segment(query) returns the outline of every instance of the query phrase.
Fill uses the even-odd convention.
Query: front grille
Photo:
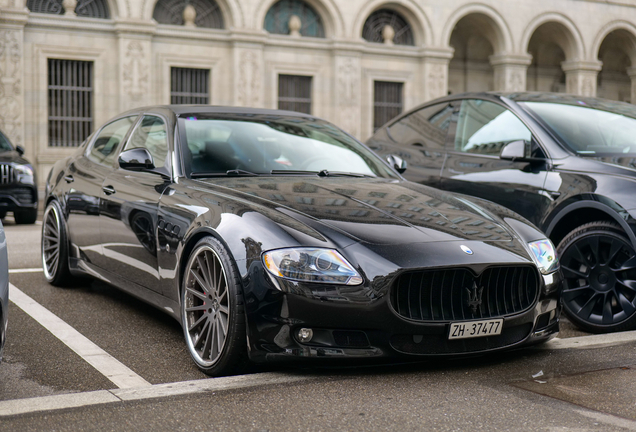
[[[0,201],[10,203],[9,195],[20,204],[33,204],[34,200],[33,190],[29,188],[23,187],[5,187],[0,189]]]
[[[344,347],[369,347],[369,342],[365,333],[361,331],[346,331],[334,330],[332,333],[335,342],[337,346]]]
[[[400,275],[394,284],[391,297],[392,304],[396,312],[401,316],[409,319],[421,321],[456,321],[491,318],[518,313],[528,309],[533,305],[538,295],[539,287],[536,269],[530,266],[505,266],[488,268],[476,277],[470,270],[464,268],[411,272]]]
[[[527,323],[522,325],[509,328],[504,328],[500,335],[468,339],[448,340],[447,334],[439,335],[423,335],[419,336],[409,335],[395,335],[391,337],[390,342],[392,347],[401,353],[426,355],[435,354],[450,354],[485,351],[509,346],[522,341],[528,337],[532,329],[532,323]]]
[[[14,170],[12,165],[6,164],[0,164],[0,184],[10,184],[14,182]]]

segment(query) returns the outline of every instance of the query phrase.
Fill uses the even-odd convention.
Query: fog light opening
[[[306,343],[311,341],[313,337],[313,330],[308,328],[302,328],[298,330],[297,335],[298,338],[300,342]]]

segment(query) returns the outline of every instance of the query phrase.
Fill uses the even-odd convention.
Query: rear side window
[[[96,163],[107,166],[112,165],[115,157],[115,152],[133,124],[137,116],[131,116],[113,121],[102,128],[96,137],[87,155],[88,159]]]
[[[135,130],[128,141],[124,150],[136,148],[146,148],[152,156],[155,167],[159,168],[164,166],[166,162],[168,151],[167,129],[165,123],[162,118],[150,115],[146,115]]]
[[[497,104],[482,100],[463,100],[461,107],[455,137],[454,150],[466,153],[482,154],[494,156],[499,156],[504,145],[510,142],[520,140],[531,141],[532,135],[530,131],[512,112]]]
[[[402,146],[411,146],[424,147],[433,150],[443,150],[453,111],[453,107],[448,103],[443,103],[424,108],[411,114],[389,127],[388,131],[391,138]]]

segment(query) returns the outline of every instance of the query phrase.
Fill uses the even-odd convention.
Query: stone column
[[[332,120],[347,132],[354,136],[359,137],[361,130],[361,60],[359,52],[354,52],[336,51],[334,59],[335,94],[333,108],[334,108]]]
[[[0,128],[8,137],[14,145],[26,146],[27,153],[33,155],[35,151],[31,142],[26,142],[24,135],[25,131],[24,126],[24,112],[25,108],[24,93],[24,29],[28,16],[28,10],[9,1],[9,4],[0,8]]]
[[[602,67],[602,62],[598,61],[567,61],[562,63],[562,68],[566,75],[566,92],[570,94],[593,97],[596,96],[597,84],[597,76]]]
[[[526,90],[527,67],[531,64],[532,58],[531,54],[519,54],[515,55],[501,54],[499,55],[494,55],[490,57],[490,63],[494,71],[494,87],[495,91],[512,92],[521,92]]]
[[[426,48],[423,53],[422,62],[424,85],[424,97],[423,102],[448,95],[448,86],[449,64],[454,52],[453,48]]]
[[[630,103],[635,104],[636,104],[636,68],[631,68],[631,67],[627,69],[627,73],[630,78],[631,82]]]
[[[152,100],[150,89],[150,85],[152,81],[151,71],[153,70],[152,65],[151,41],[155,29],[154,25],[145,21],[122,20],[116,23],[116,28],[119,45],[119,86],[120,90],[119,105],[122,111],[151,104]]]

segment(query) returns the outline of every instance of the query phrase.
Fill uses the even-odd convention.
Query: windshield
[[[534,102],[520,102],[520,104],[533,112],[545,122],[565,145],[578,154],[583,155],[632,154],[636,153],[636,108],[630,108],[631,112],[625,109],[625,104],[620,104],[620,113],[603,110],[585,106],[579,106],[556,103]]]
[[[12,151],[14,149],[13,148],[6,137],[1,133],[0,134],[0,152]]]
[[[395,177],[388,167],[376,156],[362,145],[331,124],[315,119],[269,115],[230,115],[226,116],[214,115],[214,118],[207,118],[202,114],[183,115],[179,120],[182,140],[185,144],[184,149],[184,161],[187,169],[191,175],[202,174],[226,173],[231,170],[236,173],[275,174],[295,174],[326,172],[344,172],[370,176]]]

